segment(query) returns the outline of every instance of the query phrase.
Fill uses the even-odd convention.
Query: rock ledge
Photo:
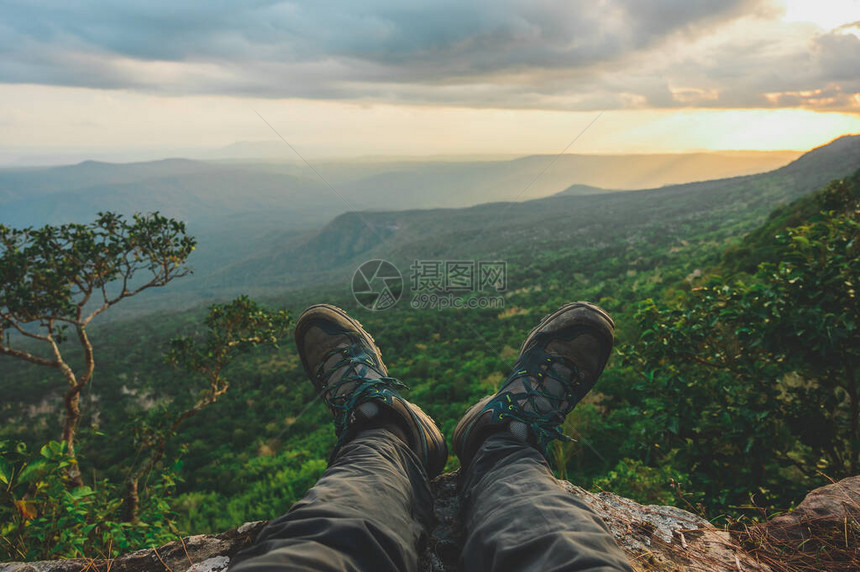
[[[760,572],[790,569],[759,549],[754,550],[756,556],[744,550],[727,532],[716,528],[707,521],[687,511],[671,506],[643,505],[611,493],[592,493],[565,481],[560,482],[566,491],[582,499],[606,522],[617,542],[624,550],[636,570],[691,571],[713,572],[722,570]],[[0,563],[1,572],[223,572],[236,552],[251,544],[266,522],[258,520],[220,534],[190,536],[155,549],[145,549],[110,560],[75,559],[24,563]],[[860,477],[853,477],[811,492],[796,510],[750,530],[749,539],[779,537],[800,551],[804,542],[808,542],[809,521],[813,519],[819,524],[826,521],[836,527],[860,527]],[[421,558],[420,568],[424,572],[450,572],[458,570],[457,562],[462,539],[459,515],[459,499],[456,492],[457,473],[449,473],[436,478],[432,484],[437,522]],[[858,553],[856,545],[849,548]],[[775,564],[773,568],[763,562]]]

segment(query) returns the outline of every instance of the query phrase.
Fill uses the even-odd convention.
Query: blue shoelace
[[[526,425],[536,438],[538,447],[545,456],[549,443],[553,440],[572,441],[572,438],[564,434],[560,428],[566,416],[575,406],[584,395],[580,395],[581,375],[577,367],[571,362],[563,357],[551,355],[537,347],[524,354],[514,367],[514,371],[506,381],[503,387],[509,387],[520,380],[523,391],[514,392],[508,391],[501,392],[485,406],[484,410],[492,410],[495,414],[494,423],[501,423],[507,421],[517,421]],[[547,378],[557,381],[564,390],[561,395],[546,391],[545,385]],[[563,376],[555,371],[554,365],[561,365],[570,370],[571,374]],[[540,413],[539,400],[549,404],[547,413]]]
[[[317,372],[323,398],[333,414],[336,434],[339,438],[334,451],[339,449],[345,439],[351,412],[360,405],[368,401],[376,399],[391,404],[394,396],[399,396],[397,389],[408,389],[407,385],[392,377],[385,375],[361,342],[348,346],[335,348],[322,357]],[[348,368],[336,382],[328,383],[332,376],[344,368]],[[338,355],[340,359],[327,369],[323,369],[326,363],[333,357]],[[367,377],[368,369],[380,377]],[[352,388],[346,387],[342,393],[340,389],[349,384],[355,384]]]

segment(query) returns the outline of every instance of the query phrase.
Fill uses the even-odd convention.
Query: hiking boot
[[[468,466],[479,447],[490,434],[500,431],[507,431],[537,448],[546,458],[548,444],[554,439],[571,440],[559,430],[567,415],[594,385],[605,366],[613,346],[614,322],[604,310],[590,303],[576,302],[564,306],[544,318],[530,333],[522,345],[519,357],[510,375],[496,394],[483,399],[468,410],[455,428],[452,441],[455,452],[464,468]]]
[[[381,352],[370,335],[363,328],[359,322],[349,317],[342,309],[329,305],[321,304],[312,306],[305,310],[296,323],[295,338],[300,358],[307,374],[333,415],[338,440],[331,458],[361,430],[374,427],[386,427],[402,438],[420,458],[430,479],[440,473],[447,459],[447,450],[443,437],[432,419],[417,406],[402,398],[396,390],[406,387],[403,383],[387,375],[387,369],[381,358]]]

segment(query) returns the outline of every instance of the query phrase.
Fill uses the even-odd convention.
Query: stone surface
[[[793,511],[774,518],[753,528],[758,533],[772,538],[785,539],[806,540],[810,538],[812,528],[829,524],[841,527],[847,522],[853,522],[856,526],[860,517],[860,476],[847,478],[832,484],[813,490],[805,498]]]
[[[824,570],[831,572],[855,572],[860,569],[860,477],[854,476],[814,490],[791,512],[775,517],[764,523],[749,527],[746,531],[737,535],[759,560],[771,563],[774,570],[781,572]]]
[[[199,535],[187,537],[155,549],[145,549],[110,560],[74,559],[24,563],[0,563],[0,572],[165,572],[221,572],[226,568],[231,557],[243,548],[251,544],[266,522],[247,523],[238,528],[216,535]]]
[[[625,551],[633,567],[638,570],[695,571],[714,572],[720,570],[766,572],[771,569],[758,563],[732,540],[728,532],[717,529],[705,520],[679,508],[668,506],[641,505],[631,500],[609,493],[591,493],[566,481],[560,481],[561,487],[582,500],[604,520],[618,543]],[[435,502],[436,525],[421,560],[421,572],[450,572],[459,570],[457,563],[463,534],[459,517],[459,500],[456,489],[457,473],[450,473],[439,477],[432,483]]]
[[[779,559],[758,549],[752,554],[744,551],[730,535],[691,513],[672,506],[643,505],[611,493],[593,493],[561,480],[561,486],[587,503],[604,521],[636,570],[689,571],[738,571],[761,572],[792,569],[781,564],[789,555],[783,550]],[[216,572],[223,571],[235,553],[252,542],[266,522],[253,522],[217,535],[191,536],[156,549],[142,550],[110,561],[81,559],[43,562],[0,564],[0,572]],[[860,513],[860,477],[853,477],[811,492],[796,510],[750,529],[749,538],[776,537],[801,540],[801,544],[793,543],[795,552],[802,550],[804,539],[809,536],[811,523],[818,525],[825,522],[841,530],[851,524],[856,530]],[[449,572],[458,570],[457,562],[462,538],[457,490],[457,473],[442,475],[432,483],[437,523],[422,553],[420,569],[424,572]],[[850,550],[858,552],[852,543]]]
[[[671,506],[643,505],[608,492],[592,493],[566,482],[561,483],[572,494],[580,498],[601,517],[608,526],[616,541],[625,551],[632,566],[638,570],[683,571],[735,571],[768,572],[770,568],[758,562],[748,554],[733,540],[728,532],[716,528],[707,521],[687,511]]]

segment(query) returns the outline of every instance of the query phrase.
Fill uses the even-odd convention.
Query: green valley
[[[411,387],[407,397],[431,414],[448,438],[465,409],[505,380],[526,332],[544,315],[569,300],[593,300],[613,314],[618,325],[616,354],[593,392],[569,417],[565,430],[577,440],[554,447],[557,474],[587,487],[606,488],[640,501],[699,506],[711,519],[756,515],[750,504],[785,510],[808,490],[848,471],[816,453],[826,445],[807,436],[824,426],[840,452],[852,446],[845,432],[847,396],[824,388],[822,373],[809,373],[799,361],[783,366],[776,348],[744,370],[693,363],[704,342],[694,336],[705,323],[742,325],[712,313],[699,292],[719,290],[737,278],[749,284],[767,283],[757,269],[760,262],[780,263],[790,248],[773,237],[818,221],[842,221],[850,233],[860,195],[860,136],[846,136],[767,173],[632,191],[605,191],[577,186],[552,196],[519,202],[495,202],[460,208],[388,211],[362,210],[336,214],[320,230],[295,213],[296,230],[251,234],[258,246],[235,257],[208,255],[204,283],[170,285],[164,295],[190,306],[180,311],[160,309],[96,325],[91,332],[98,357],[93,381],[83,396],[79,456],[91,472],[83,475],[88,482],[122,482],[129,455],[141,455],[136,428],[188,406],[197,397],[186,375],[166,367],[161,357],[171,336],[200,332],[205,299],[222,300],[233,292],[247,292],[264,305],[298,315],[306,305],[324,301],[344,307],[374,334],[391,373]],[[256,348],[230,365],[231,388],[219,401],[187,422],[141,490],[169,502],[177,530],[187,533],[211,532],[282,514],[323,472],[335,436],[327,413],[304,374],[289,340],[276,349]],[[59,382],[55,373],[0,356],[0,441],[25,443],[31,452],[58,435]],[[505,262],[504,309],[413,309],[410,269],[415,261]],[[391,310],[372,312],[358,306],[350,290],[354,270],[367,259],[388,259],[405,278],[403,297]],[[814,414],[800,406],[804,398],[826,399],[832,415]],[[851,271],[860,257],[855,243],[839,262]],[[672,340],[677,351],[660,353],[655,341]],[[686,304],[702,311],[681,321]],[[159,480],[158,472],[177,478],[174,487]],[[790,377],[807,392],[782,387]],[[823,230],[808,240],[827,243]],[[724,335],[725,345],[747,338]],[[665,320],[661,333],[650,320]],[[457,459],[450,457],[447,469],[457,468]]]

